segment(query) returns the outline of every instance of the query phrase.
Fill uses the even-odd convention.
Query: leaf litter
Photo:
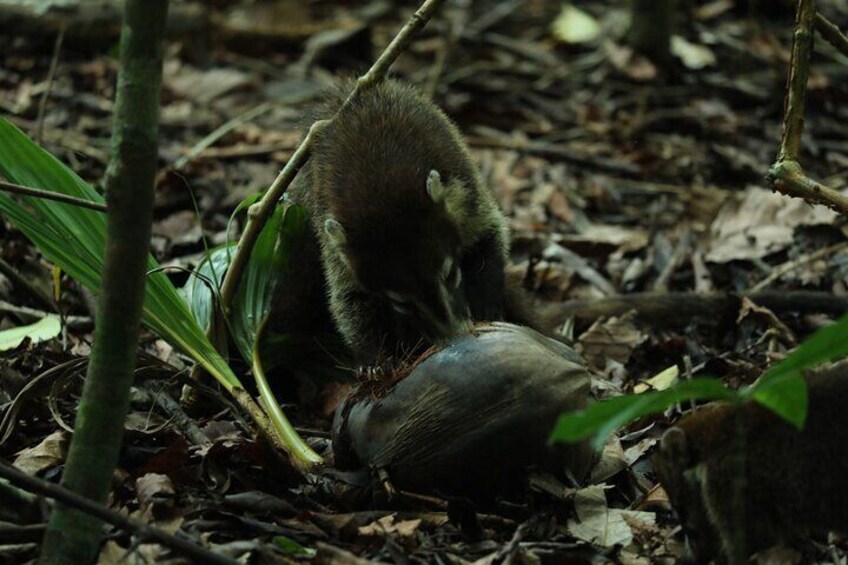
[[[621,41],[623,5],[611,1],[562,5],[502,0],[462,8],[468,26],[437,71],[431,63],[455,14],[436,18],[397,64],[397,74],[423,87],[435,75],[434,99],[460,124],[483,174],[509,216],[513,235],[513,274],[522,278],[540,308],[571,300],[664,289],[669,293],[708,288],[738,293],[765,281],[778,292],[815,291],[846,297],[846,222],[827,210],[771,193],[763,177],[777,150],[792,14],[774,3],[752,19],[734,3],[720,0],[693,6],[671,42],[676,60],[670,74]],[[162,397],[178,400],[185,361],[149,334],[140,361],[144,394],[134,397],[111,506],[168,530],[183,529],[233,557],[272,563],[308,559],[334,563],[343,555],[386,562],[491,562],[509,557],[525,560],[610,559],[627,563],[672,562],[683,554],[676,521],[648,460],[662,432],[680,411],[642,420],[613,440],[598,457],[592,484],[535,490],[533,504],[467,510],[461,502],[430,497],[364,502],[354,494],[357,477],[327,474],[301,485],[253,435],[244,418],[220,391],[204,390],[210,405],[196,413]],[[224,242],[231,210],[247,195],[265,188],[295,147],[315,96],[339,75],[363,68],[409,14],[404,7],[367,3],[378,17],[339,1],[311,4],[281,1],[273,3],[274,19],[253,3],[230,2],[230,9],[211,7],[226,33],[216,49],[203,52],[202,42],[177,37],[166,63],[156,218],[159,260],[194,267],[208,246]],[[836,315],[797,304],[777,312],[747,298],[727,312],[708,312],[710,320],[634,317],[627,308],[589,320],[572,321],[573,332],[596,371],[592,389],[603,398],[649,386],[661,390],[674,371],[681,380],[706,369],[734,386],[751,382],[769,363]],[[68,38],[45,109],[43,144],[87,180],[97,183],[107,163],[116,64],[106,53]],[[814,59],[804,143],[805,167],[837,189],[846,190],[845,100],[848,66],[825,44]],[[50,401],[51,387],[39,386],[14,406],[15,431],[0,446],[0,453],[25,471],[55,480],[62,469],[68,437],[53,416],[72,424],[77,392]],[[66,276],[58,274],[63,312],[89,323],[67,326],[70,337],[22,343],[0,355],[0,382],[6,411],[26,380],[87,355],[91,326],[90,299]],[[35,32],[14,37],[14,48],[4,49],[0,75],[0,108],[7,119],[34,136],[53,45]],[[329,411],[345,389],[321,387],[301,374],[286,392],[296,423],[319,451],[328,450]],[[34,323],[47,311],[35,294],[0,271],[0,332]],[[51,288],[50,266],[10,223],[2,221],[0,258],[43,288]],[[175,557],[156,544],[137,544],[118,532],[103,546],[100,563],[162,561]],[[821,1],[821,8],[844,26],[848,13],[842,3]],[[35,555],[35,544],[21,550],[0,545],[1,555]],[[321,33],[323,39],[309,52],[305,42]],[[174,270],[168,276],[181,285],[186,272]],[[246,122],[237,118],[269,103]],[[844,544],[817,551],[840,552]]]

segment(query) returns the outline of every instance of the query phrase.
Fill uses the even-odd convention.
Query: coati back
[[[456,127],[435,105],[411,88],[394,81],[387,81],[366,90],[319,135],[311,149],[310,160],[293,187],[292,199],[307,206],[311,219],[313,247],[320,249],[321,273],[326,290],[327,304],[336,328],[358,358],[364,363],[411,352],[421,345],[447,339],[466,329],[473,320],[498,320],[503,318],[504,269],[507,247],[506,223],[489,191],[484,186]],[[341,93],[325,106],[318,118],[330,117],[345,97]]]
[[[848,410],[848,363],[844,362],[805,375],[809,398],[807,423],[801,432],[757,403],[738,406],[722,403],[712,404],[686,417],[664,434],[655,463],[655,469],[680,519],[687,537],[687,545],[698,562],[716,561],[731,563],[745,562],[752,553],[809,534],[824,534],[830,531],[848,532]]]

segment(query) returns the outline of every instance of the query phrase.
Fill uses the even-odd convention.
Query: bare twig
[[[466,26],[471,5],[471,0],[457,0],[454,4],[454,9],[446,13],[447,29],[437,52],[435,60],[432,66],[425,91],[430,98],[434,97],[437,89],[449,55],[458,42]]]
[[[140,538],[154,542],[194,559],[199,563],[209,563],[221,565],[236,565],[238,562],[202,547],[190,541],[169,534],[163,531],[126,517],[56,484],[28,475],[4,462],[0,462],[0,476],[16,487],[45,496],[82,511]]]
[[[775,189],[783,194],[800,197],[811,203],[823,204],[841,213],[848,213],[848,198],[816,181],[806,176],[799,161],[799,156],[804,123],[805,101],[810,59],[813,45],[813,25],[815,18],[815,0],[799,0],[797,12],[786,99],[785,101],[783,134],[777,160],[771,168],[768,175]]]
[[[796,18],[792,52],[791,57],[787,93],[784,110],[784,127],[778,161],[791,160],[797,161],[799,155],[804,123],[804,114],[807,82],[809,73],[809,64],[813,43],[812,24],[815,11],[815,0],[799,0]]]
[[[799,267],[822,259],[839,252],[848,247],[848,243],[842,242],[816,251],[812,253],[804,255],[796,259],[787,262],[777,267],[766,277],[761,281],[749,289],[749,292],[756,292],[766,288],[785,274]]]
[[[271,103],[265,102],[243,113],[228,121],[203,138],[190,149],[187,153],[176,160],[173,165],[173,170],[181,170],[188,163],[206,150],[227,133],[242,124],[251,121],[272,108]]]
[[[221,288],[221,298],[224,315],[228,315],[240,281],[256,240],[279,200],[293,180],[299,170],[307,160],[310,146],[318,132],[328,122],[322,121],[314,124],[305,138],[260,201],[249,208],[247,224],[239,242]],[[445,0],[425,0],[368,71],[358,79],[355,86],[332,119],[345,111],[360,93],[383,80],[390,66],[405,49],[415,33],[425,25],[435,11]]]
[[[677,268],[689,254],[692,238],[692,232],[686,229],[682,234],[670,258],[654,284],[653,289],[656,292],[664,292],[668,290],[668,283],[671,277]]]
[[[63,25],[59,31],[55,43],[47,78],[47,84],[39,103],[36,123],[37,123],[35,138],[40,145],[42,142],[44,119],[47,103],[54,81],[60,53],[65,33],[65,28]]]
[[[11,281],[13,285],[25,291],[43,307],[47,308],[54,311],[57,310],[56,305],[50,296],[26,277],[21,274],[8,263],[0,257],[0,272],[4,275]]]
[[[820,14],[816,12],[814,23],[816,29],[823,38],[844,55],[848,58],[848,36],[842,33],[838,27]]]
[[[789,196],[799,197],[812,204],[822,204],[840,213],[848,213],[848,197],[806,176],[800,164],[796,161],[778,161],[770,170],[769,175],[776,189],[780,192]]]
[[[18,185],[0,180],[0,191],[2,191],[56,201],[94,210],[100,212],[106,212],[106,205],[101,203],[83,199],[56,192]]]

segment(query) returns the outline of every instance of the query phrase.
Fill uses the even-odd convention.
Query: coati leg
[[[504,319],[505,287],[504,277],[505,265],[503,241],[496,232],[485,236],[465,253],[462,262],[463,288],[473,321],[499,321]]]

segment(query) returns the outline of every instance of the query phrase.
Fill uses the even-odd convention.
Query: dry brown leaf
[[[577,520],[570,520],[567,525],[567,529],[571,535],[579,539],[604,547],[612,547],[617,545],[626,546],[633,541],[633,529],[632,524],[642,527],[655,527],[655,517],[654,513],[608,508],[603,487],[595,485],[576,492],[574,501]]]
[[[803,200],[786,197],[761,188],[751,186],[738,198],[729,199],[716,217],[711,227],[712,242],[706,257],[709,262],[723,263],[735,260],[745,260],[758,259],[782,250],[792,243],[795,228],[810,225],[832,225],[839,215],[823,206],[810,206]]]
[[[14,466],[30,475],[35,475],[62,463],[65,459],[70,438],[67,432],[60,430],[49,435],[36,446],[19,451],[16,455]]]
[[[390,514],[379,519],[367,525],[358,528],[359,534],[365,536],[378,536],[380,537],[393,534],[402,537],[412,537],[418,529],[422,521],[421,519],[405,520],[395,522],[396,514]]]
[[[622,316],[599,320],[580,336],[579,341],[583,347],[582,352],[592,368],[603,369],[606,365],[607,359],[623,364],[627,362],[635,349],[649,337],[635,326],[635,312],[630,312]]]
[[[206,104],[229,92],[252,85],[253,81],[251,75],[233,68],[214,67],[207,70],[202,70],[180,63],[176,60],[170,60],[165,63],[163,70],[163,87],[167,88],[180,96],[201,104]]]
[[[593,484],[602,483],[628,467],[625,461],[624,452],[621,443],[617,436],[613,436],[604,446],[601,454],[591,471],[589,482]]]
[[[158,504],[164,501],[168,501],[172,502],[175,495],[175,490],[172,481],[167,475],[155,473],[148,473],[136,479],[136,492],[139,504],[143,506]]]
[[[604,42],[604,49],[611,64],[620,72],[632,79],[638,81],[646,82],[655,79],[658,73],[656,66],[644,56],[637,54],[629,47],[618,45],[610,41]]]

